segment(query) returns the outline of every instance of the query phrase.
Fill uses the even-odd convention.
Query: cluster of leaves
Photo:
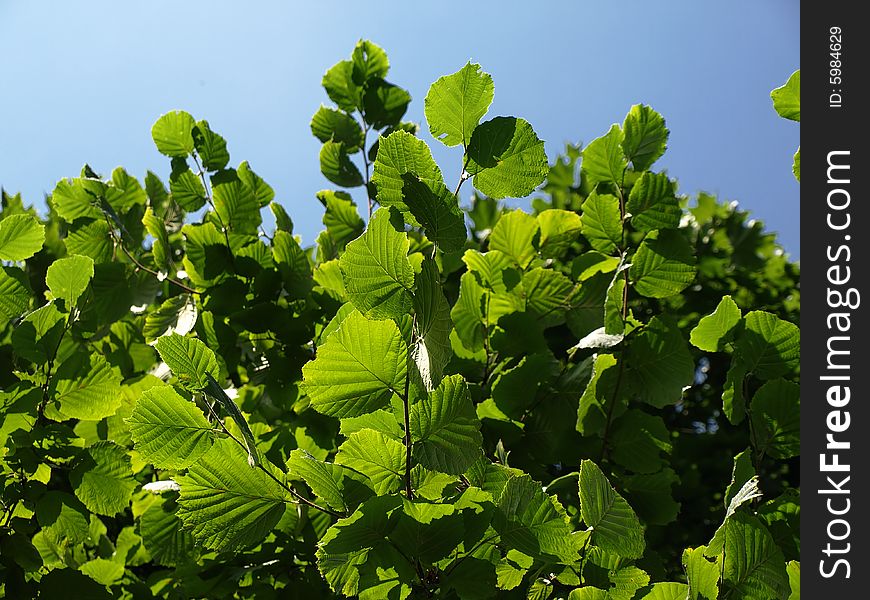
[[[661,115],[642,104],[582,150],[573,146],[551,165],[530,123],[502,115],[483,121],[495,93],[492,77],[472,62],[433,83],[425,99],[425,117],[433,138],[462,152],[458,180],[452,192],[415,125],[401,122],[411,96],[385,80],[389,64],[382,48],[361,40],[351,57],[328,70],[322,85],[337,108],[321,107],[312,120],[324,176],[343,189],[319,192],[325,229],[312,248],[303,248],[274,192],[245,162],[230,169],[226,140],[186,112],[168,112],[151,129],[157,149],[172,160],[168,188],[150,171],[142,184],[119,168],[105,179],[86,166],[79,177],[57,183],[45,221],[5,192],[0,220],[0,349],[6,366],[0,372],[0,446],[4,447],[0,560],[4,594],[18,598],[76,593],[94,598],[270,598],[274,597],[624,599],[799,598],[797,461],[799,273],[766,233],[737,209],[703,195],[691,210],[668,175],[651,169],[665,151],[669,132]],[[498,199],[526,197],[544,184],[528,212],[506,209]],[[369,219],[364,223],[350,190],[363,186]],[[277,225],[271,235],[261,229],[261,210],[269,206]],[[460,207],[460,191],[467,180],[475,188],[470,209]]]

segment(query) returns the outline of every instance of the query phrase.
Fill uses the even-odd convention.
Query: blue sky
[[[791,256],[799,257],[799,187],[791,174],[792,155],[799,143],[799,124],[776,117],[768,93],[799,67],[799,2],[792,0],[701,2],[694,0],[599,2],[335,2],[116,2],[2,1],[0,10],[0,185],[38,206],[60,177],[76,176],[85,162],[104,174],[120,164],[141,178],[148,168],[167,178],[170,164],[154,149],[149,129],[160,113],[180,108],[206,120],[228,140],[232,165],[245,159],[276,191],[307,245],[321,229],[321,206],[313,194],[331,185],[318,171],[319,142],[310,134],[309,120],[321,103],[329,103],[319,81],[329,66],[349,55],[357,39],[367,37],[388,51],[392,67],[387,79],[410,90],[413,100],[406,118],[423,123],[423,100],[431,82],[473,60],[493,75],[496,92],[489,115],[516,115],[531,121],[552,159],[569,142],[588,142],[602,134],[635,103],[649,104],[664,115],[671,132],[668,152],[658,164],[679,180],[681,193],[709,192],[737,201],[776,233]],[[426,127],[422,128],[449,183],[461,166],[458,151],[433,143]]]

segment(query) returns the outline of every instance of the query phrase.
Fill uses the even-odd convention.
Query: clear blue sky
[[[680,180],[680,192],[691,194],[704,190],[738,202],[775,231],[791,256],[799,256],[799,187],[791,175],[791,157],[799,142],[799,124],[776,117],[768,93],[799,67],[799,1],[793,0],[702,2],[695,0],[600,2],[403,2],[153,1],[132,3],[103,0],[85,2],[0,0],[0,185],[39,206],[59,178],[77,175],[85,161],[104,174],[120,164],[141,178],[149,168],[166,179],[170,164],[154,149],[149,128],[159,115],[171,109],[186,109],[228,139],[232,165],[245,160],[274,187],[307,245],[321,229],[321,207],[313,193],[331,185],[318,171],[319,142],[310,134],[309,119],[326,97],[319,81],[333,63],[348,57],[357,39],[365,36],[385,48],[393,65],[387,79],[409,90],[413,99],[407,118],[423,123],[423,99],[432,81],[473,59],[494,76],[496,95],[489,114],[522,116],[533,124],[552,158],[569,142],[589,142],[622,119],[632,103],[647,103],[664,115],[671,131],[669,150],[658,166]],[[460,169],[458,154],[434,142],[435,157],[449,181]]]

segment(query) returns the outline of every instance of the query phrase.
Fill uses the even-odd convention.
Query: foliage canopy
[[[208,123],[179,110],[161,116],[151,130],[156,149],[169,159],[167,183],[150,171],[141,182],[120,167],[104,177],[85,165],[78,177],[58,181],[45,220],[4,191],[0,216],[0,355],[0,445],[3,449],[0,530],[2,591],[15,599],[75,592],[92,598],[508,598],[633,599],[799,598],[798,448],[799,269],[748,214],[701,193],[691,207],[668,173],[653,170],[669,144],[665,119],[649,106],[637,105],[600,137],[549,162],[533,124],[514,116],[488,116],[495,89],[493,77],[473,62],[433,83],[423,103],[433,138],[455,150],[458,180],[450,187],[414,123],[403,121],[411,94],[389,81],[388,55],[370,41],[362,41],[323,76],[323,88],[334,106],[321,106],[311,120],[323,175],[341,189],[318,192],[325,228],[312,247],[304,247],[272,189],[245,161],[231,168],[228,144]],[[794,116],[793,79],[773,95],[779,113]],[[530,211],[512,210],[498,200],[532,195]],[[263,230],[261,210],[273,212],[276,231]],[[473,189],[470,207],[459,202],[464,183]]]

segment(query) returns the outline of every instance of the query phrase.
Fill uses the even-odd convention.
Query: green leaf
[[[743,394],[743,386],[745,378],[747,374],[747,369],[741,360],[734,358],[727,372],[722,394],[723,404],[723,411],[730,422],[735,425],[739,424],[743,419],[745,415],[745,404],[746,400]]]
[[[422,262],[421,271],[416,280],[417,291],[414,297],[414,307],[416,318],[415,342],[412,348],[412,356],[426,390],[431,391],[440,383],[443,371],[453,356],[449,338],[453,327],[450,315],[450,306],[442,291],[437,266],[432,258]]]
[[[690,548],[683,551],[682,562],[686,574],[689,588],[688,595],[684,600],[717,600],[719,596],[719,568],[716,562],[711,562],[705,557],[706,545],[694,549]]]
[[[563,508],[557,499],[544,493],[540,485],[525,474],[508,479],[498,500],[498,509],[493,524],[504,545],[517,550],[529,556],[569,563],[577,560],[577,550],[572,539],[572,531]]]
[[[196,211],[206,204],[206,191],[200,177],[193,173],[193,171],[186,167],[179,170],[174,169],[170,177],[170,191],[173,199],[183,210],[191,212]]]
[[[305,450],[296,448],[290,454],[287,464],[289,475],[293,477],[298,477],[305,481],[315,495],[324,500],[329,507],[342,512],[346,512],[348,508],[343,497],[343,484],[344,474],[340,466],[332,463],[320,461]]]
[[[543,141],[538,138],[531,125],[523,119],[512,117],[496,117],[477,126],[473,131],[467,150],[467,172],[474,176],[473,184],[481,192],[495,199],[510,197],[518,198],[526,196],[545,180],[549,167]]]
[[[632,216],[631,221],[633,226],[640,231],[652,231],[658,229],[666,229],[679,227],[682,211],[675,195],[674,184],[665,173],[656,174],[645,172],[634,184],[629,195],[627,203],[627,210]]]
[[[694,362],[680,331],[676,325],[658,317],[654,317],[632,341],[629,347],[626,362],[629,369],[632,388],[644,401],[658,408],[677,403],[682,396],[683,388],[692,384],[694,380]]]
[[[640,594],[634,597],[638,600],[686,600],[689,589],[686,584],[675,582],[660,582],[652,585],[648,591],[639,593]]]
[[[225,168],[230,159],[226,141],[223,137],[211,130],[208,122],[204,120],[199,120],[192,129],[192,134],[195,148],[202,160],[202,166],[209,171],[216,171]]]
[[[610,442],[613,448],[611,455],[616,463],[636,473],[654,473],[662,467],[660,456],[661,452],[669,453],[672,447],[669,440],[670,434],[662,418],[636,409],[630,409],[617,420],[612,425]]]
[[[232,419],[240,432],[248,454],[248,462],[252,468],[260,464],[260,458],[253,433],[244,416],[234,401],[226,394],[222,388],[210,373],[206,372],[205,377],[207,381],[207,385],[203,390],[209,397],[213,398]]]
[[[568,600],[609,600],[609,596],[607,591],[602,589],[591,586],[585,586],[583,587],[572,590],[569,595]]]
[[[139,485],[134,479],[129,456],[126,449],[111,442],[100,441],[86,449],[70,473],[70,482],[76,495],[89,510],[100,515],[112,516],[126,509],[130,502],[133,490]]]
[[[139,518],[139,530],[144,544],[153,561],[159,565],[170,566],[181,564],[190,559],[194,551],[194,540],[192,535],[187,531],[183,529],[183,524],[177,516],[175,511],[177,504],[171,500],[154,502]]]
[[[320,153],[320,168],[323,175],[332,182],[342,187],[355,187],[364,184],[363,177],[356,165],[350,159],[343,143],[341,142],[328,141],[323,144]]]
[[[616,271],[609,286],[607,287],[605,299],[604,298],[603,334],[610,336],[624,336],[625,328],[625,323],[623,317],[623,305],[626,298],[626,284],[624,272],[628,266],[623,264]]]
[[[594,139],[583,151],[583,157],[581,165],[581,176],[591,188],[602,182],[621,185],[624,171],[627,166],[622,147],[623,139],[623,133],[619,126],[614,124],[604,136]]]
[[[64,300],[68,311],[75,305],[78,299],[84,292],[94,274],[94,261],[89,257],[77,255],[73,255],[54,261],[48,268],[46,274],[46,284],[54,297]]]
[[[622,245],[622,222],[620,212],[619,200],[614,196],[607,194],[599,194],[592,192],[582,205],[581,228],[582,234],[589,242],[592,247],[602,253],[607,254],[611,253]]]
[[[237,178],[213,185],[213,200],[216,211],[223,225],[231,231],[256,235],[258,228],[261,223],[260,207],[254,195],[253,190]]]
[[[404,499],[402,509],[398,516],[397,523],[389,539],[407,556],[411,556],[426,563],[433,563],[449,556],[462,540],[465,527],[462,514],[452,504],[436,504],[423,501]]]
[[[797,70],[791,75],[786,83],[782,86],[773,90],[770,95],[773,102],[774,108],[779,115],[784,118],[800,122],[800,70]]]
[[[53,378],[54,393],[52,397],[55,407],[64,417],[86,420],[98,420],[114,414],[121,402],[119,395],[121,378],[116,368],[109,365],[101,354],[89,352],[82,350],[67,358],[58,368]]]
[[[97,558],[80,565],[79,570],[95,581],[105,586],[109,586],[122,578],[125,572],[124,565],[108,559],[102,558]]]
[[[318,568],[332,590],[350,596],[356,595],[367,587],[366,582],[361,582],[361,576],[366,572],[377,568],[378,551],[386,546],[385,541],[395,526],[396,521],[394,509],[401,505],[401,499],[395,496],[374,497],[362,503],[351,516],[339,520],[328,529],[319,542],[317,553]],[[410,565],[399,556],[391,556],[398,559],[389,564],[383,565],[382,568],[402,569],[402,574],[410,580],[414,575]],[[385,593],[382,597],[388,597]]]
[[[44,226],[33,216],[28,214],[15,214],[0,220],[0,260],[21,261],[28,259],[41,249],[45,238]]]
[[[607,420],[607,413],[612,411],[612,417],[617,417],[625,411],[624,399],[622,393],[618,398],[614,398],[619,369],[616,358],[611,354],[597,354],[594,360],[593,373],[579,401],[576,428],[578,432],[585,436],[596,434],[602,431]],[[610,403],[617,403],[611,409]]]
[[[681,232],[674,230],[660,230],[658,234],[652,233],[642,242],[632,260],[631,268],[629,272],[637,292],[644,296],[656,298],[665,298],[679,293],[695,280],[695,258],[690,245]]]
[[[57,308],[54,302],[50,302],[27,315],[19,325],[13,330],[11,338],[15,354],[38,365],[47,363],[49,359],[53,357],[57,349],[66,324],[64,316]]]
[[[51,197],[51,203],[61,218],[68,222],[72,222],[77,219],[83,217],[95,219],[103,219],[103,215],[98,206],[98,200],[103,194],[104,185],[100,181],[81,178],[61,179],[56,185]]]
[[[322,85],[330,99],[334,102],[343,110],[350,113],[361,107],[362,101],[362,87],[355,82],[353,77],[354,67],[352,61],[344,60],[337,63],[327,71],[322,80]]]
[[[497,407],[505,414],[512,418],[520,419],[534,401],[536,396],[547,380],[558,373],[558,365],[550,353],[524,355],[515,367],[502,371],[492,382],[491,396]]]
[[[798,182],[800,182],[800,146],[794,156],[793,171],[794,175]]]
[[[734,498],[747,482],[751,480],[756,474],[755,469],[752,462],[753,458],[751,449],[747,448],[735,456],[733,460],[732,475],[731,480],[725,491],[724,498],[724,505],[727,510],[729,508]]]
[[[384,50],[376,44],[368,40],[359,40],[356,45],[352,54],[352,58],[353,68],[352,72],[354,81],[360,85],[373,78],[384,77],[388,74],[389,64],[388,58]]]
[[[377,190],[377,202],[384,207],[394,206],[403,212],[409,211],[404,201],[403,191],[404,183],[402,175],[410,173],[416,176],[432,189],[443,183],[441,171],[433,159],[429,148],[424,141],[403,130],[397,130],[379,139],[377,155],[371,180]]]
[[[582,229],[581,216],[574,212],[560,209],[548,209],[539,213],[536,217],[539,225],[541,234],[539,243],[542,256],[546,258],[559,258],[577,241]]]
[[[404,115],[411,100],[411,96],[407,91],[380,78],[373,78],[366,86],[363,98],[364,119],[376,130],[388,127],[394,127],[398,125]]]
[[[726,345],[733,340],[738,327],[742,321],[741,311],[730,295],[726,295],[722,299],[713,313],[700,319],[697,326],[691,331],[690,342],[699,349],[709,352],[715,352],[724,350]]]
[[[28,310],[31,298],[30,287],[25,273],[20,268],[0,266],[0,317],[6,320],[10,320],[19,316]]]
[[[790,584],[791,592],[787,600],[800,600],[800,562],[792,560],[787,563],[787,572]]]
[[[197,541],[207,548],[222,551],[238,551],[257,544],[267,536],[284,514],[286,501],[284,489],[263,470],[249,468],[245,452],[230,438],[216,441],[210,450],[182,476],[175,479],[181,488],[178,516]],[[267,462],[264,468],[270,470],[280,481],[284,475]]]
[[[672,489],[674,485],[679,484],[680,480],[672,469],[667,467],[656,473],[639,474],[623,477],[622,482],[626,495],[633,506],[637,507],[637,512],[642,521],[648,525],[667,525],[676,519],[680,510],[680,504],[674,500]]]
[[[110,182],[105,189],[105,199],[109,206],[118,213],[126,213],[132,208],[137,205],[145,205],[147,200],[147,196],[141,185],[136,178],[130,175],[122,167],[118,167],[113,170]]]
[[[157,340],[156,348],[161,358],[172,371],[182,386],[191,391],[203,390],[208,384],[207,373],[214,377],[219,377],[219,366],[214,352],[201,341],[195,338],[182,336],[176,333],[161,337]]]
[[[625,158],[632,163],[634,171],[646,171],[661,157],[667,148],[667,143],[669,132],[661,115],[650,107],[645,105],[633,105],[626,117],[623,126],[624,135],[623,146]]]
[[[91,258],[96,264],[112,262],[115,247],[110,232],[110,225],[104,220],[93,220],[84,218],[77,220],[69,231],[67,236],[64,240],[68,253],[72,255],[82,255]],[[155,250],[155,263],[157,259],[157,253],[159,246]]]
[[[363,131],[358,122],[351,116],[345,112],[321,106],[312,118],[310,126],[313,135],[322,142],[330,141],[343,143],[346,151],[351,154],[356,152],[362,147],[364,139]]]
[[[270,204],[274,200],[275,194],[273,188],[254,172],[247,161],[242,161],[237,168],[237,175],[246,186],[251,189],[260,209]]]
[[[51,490],[47,492],[38,499],[35,510],[37,520],[42,529],[42,533],[51,540],[54,544],[59,545],[65,540],[71,545],[76,545],[86,540],[89,534],[88,514],[86,509],[77,498],[65,492]]]
[[[193,130],[196,124],[195,120],[189,113],[182,111],[173,111],[163,115],[156,121],[151,130],[152,138],[159,152],[167,156],[183,158],[187,157],[195,148],[193,136]]]
[[[293,235],[285,231],[277,231],[272,240],[272,251],[274,260],[284,282],[284,287],[291,298],[306,298],[313,286],[312,279],[311,265],[307,255],[296,240]]]
[[[131,414],[125,421],[129,426],[136,450],[146,461],[161,469],[182,469],[194,464],[211,448],[214,436],[213,428],[193,402],[182,397],[170,386],[155,386],[142,393]]]
[[[588,460],[582,460],[579,479],[579,489],[582,519],[593,530],[592,543],[607,551],[613,552],[625,558],[639,558],[643,555],[645,547],[644,530],[636,514],[620,494],[616,492],[596,464]]]
[[[724,527],[725,546],[724,551],[724,574],[725,584],[736,593],[737,597],[749,600],[768,600],[772,598],[787,598],[790,592],[790,586],[783,555],[770,534],[757,518],[739,511],[726,520]]]
[[[736,343],[736,350],[746,367],[747,371],[762,379],[772,379],[786,374],[798,366],[800,355],[800,330],[796,325],[781,319],[771,313],[762,311],[752,311],[745,316],[745,328]]]
[[[415,460],[424,467],[440,472],[456,475],[462,475],[476,458],[476,453],[482,442],[480,431],[480,423],[476,417],[474,407],[469,399],[467,385],[461,375],[452,375],[444,378],[436,389],[411,406],[410,415],[410,429],[414,446],[413,451]]]
[[[482,71],[480,65],[469,62],[461,69],[455,73],[441,77],[431,85],[424,101],[424,112],[432,136],[448,146],[462,145],[467,146],[479,121],[486,113],[493,99],[494,93],[494,86],[491,75]]]
[[[304,389],[310,398],[313,409],[325,414],[342,418],[362,415],[387,406],[392,396],[404,388],[407,371],[408,348],[396,324],[391,321],[370,321],[355,311],[343,321],[340,326],[318,349],[316,358],[303,367]]]
[[[147,343],[151,343],[163,335],[175,333],[183,336],[192,331],[197,320],[198,313],[195,302],[189,294],[182,294],[167,299],[155,310],[147,314],[142,332]]]
[[[754,445],[758,451],[779,459],[786,459],[800,455],[800,385],[780,379],[775,379],[767,382],[758,389],[753,398],[751,405],[751,418],[754,436]]]
[[[537,254],[536,247],[540,236],[540,232],[537,220],[530,215],[520,210],[503,213],[489,237],[489,248],[503,253],[513,259],[519,267],[525,270]]]
[[[341,445],[335,459],[336,464],[343,465],[364,475],[366,484],[378,495],[382,495],[397,491],[402,487],[405,467],[405,448],[400,442],[382,433],[368,429],[363,429],[349,435],[347,440]]]
[[[397,318],[409,313],[412,306],[412,291],[414,283],[414,271],[407,257],[409,242],[405,233],[396,231],[390,221],[389,211],[380,209],[374,214],[365,233],[357,239],[349,243],[340,260],[340,266],[345,278],[345,284],[349,299],[357,309],[367,317],[376,319]]]
[[[323,218],[323,223],[336,243],[342,248],[350,241],[358,237],[364,230],[365,224],[359,214],[355,205],[349,195],[342,192],[336,192],[329,190],[323,190],[317,193],[317,197],[326,208]]]
[[[410,212],[425,230],[426,236],[443,250],[448,252],[462,249],[467,239],[464,213],[459,207],[456,197],[441,183],[432,188],[415,175],[407,173],[402,175],[403,185],[403,198]]]

